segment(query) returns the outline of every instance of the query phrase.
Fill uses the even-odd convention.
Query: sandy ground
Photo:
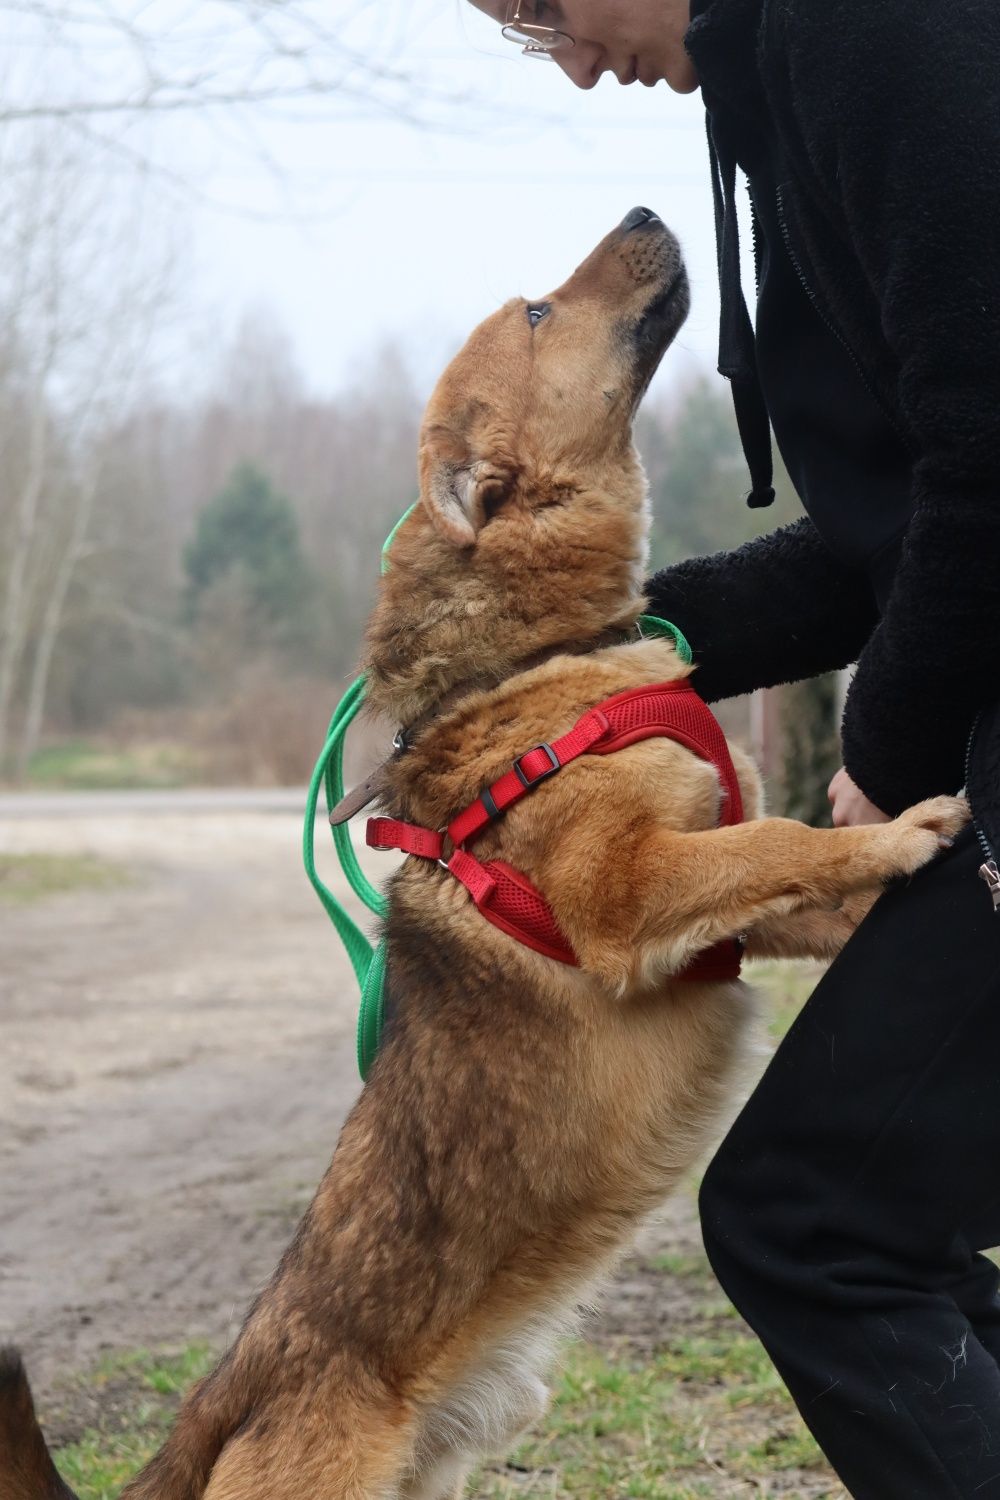
[[[301,870],[299,817],[293,812],[136,812],[102,805],[94,816],[77,799],[65,812],[0,821],[0,852],[90,852],[125,866],[131,881],[120,889],[67,893],[24,908],[0,906],[0,1336],[22,1344],[41,1392],[62,1371],[84,1367],[102,1352],[203,1337],[219,1341],[236,1327],[249,1298],[274,1265],[297,1207],[306,1202],[321,1173],[358,1087],[354,1058],[355,986],[347,961]]]

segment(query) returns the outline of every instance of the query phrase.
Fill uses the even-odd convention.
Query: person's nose
[[[595,43],[578,40],[573,47],[553,54],[556,61],[563,71],[578,88],[586,90],[592,89],[609,65],[605,48]]]

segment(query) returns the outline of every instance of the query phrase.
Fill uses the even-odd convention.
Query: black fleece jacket
[[[846,769],[874,803],[891,814],[926,796],[958,789],[965,781],[966,745],[977,714],[1000,696],[1000,64],[1000,9],[995,0],[953,0],[949,6],[900,0],[696,0],[687,46],[699,71],[709,115],[766,148],[785,248],[819,317],[850,354],[864,384],[909,454],[909,519],[880,614],[869,572],[836,555],[808,518],[733,552],[687,562],[657,575],[649,587],[653,606],[686,631],[700,665],[696,683],[712,700],[859,662],[842,725]],[[1000,837],[1000,784],[982,771],[973,777],[978,813],[996,849]],[[981,766],[1000,764],[990,715],[976,739]],[[866,474],[861,470],[845,508],[868,501]]]

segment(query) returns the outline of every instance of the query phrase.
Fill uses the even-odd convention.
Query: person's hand
[[[890,817],[868,800],[842,767],[831,780],[828,790],[828,798],[832,807],[832,819],[835,827],[845,827],[891,821]]]

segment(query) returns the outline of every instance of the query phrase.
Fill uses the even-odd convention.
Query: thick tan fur
[[[387,1027],[382,1050],[299,1232],[227,1358],[189,1398],[163,1451],[125,1493],[137,1500],[454,1500],[478,1457],[501,1450],[544,1409],[552,1349],[634,1232],[703,1149],[731,1094],[751,1006],[742,983],[695,984],[676,977],[697,950],[744,931],[752,952],[830,955],[888,878],[914,872],[964,820],[963,804],[942,798],[883,826],[828,831],[761,817],[760,782],[747,756],[735,752],[748,822],[717,829],[720,789],[715,769],[672,741],[651,739],[609,757],[585,756],[529,795],[476,844],[476,854],[502,856],[541,887],[581,961],[576,969],[544,959],[486,924],[457,882],[435,864],[409,859],[392,884]],[[422,503],[399,532],[366,642],[372,706],[403,725],[426,715],[447,691],[471,685],[393,764],[385,802],[392,813],[439,828],[533,744],[559,736],[589,707],[615,692],[687,673],[671,643],[634,638],[645,565],[646,488],[630,435],[636,401],[687,309],[679,248],[658,219],[613,232],[557,293],[534,328],[523,301],[511,302],[478,330],[445,375],[428,409],[421,444]],[[568,648],[531,667],[540,650]]]

